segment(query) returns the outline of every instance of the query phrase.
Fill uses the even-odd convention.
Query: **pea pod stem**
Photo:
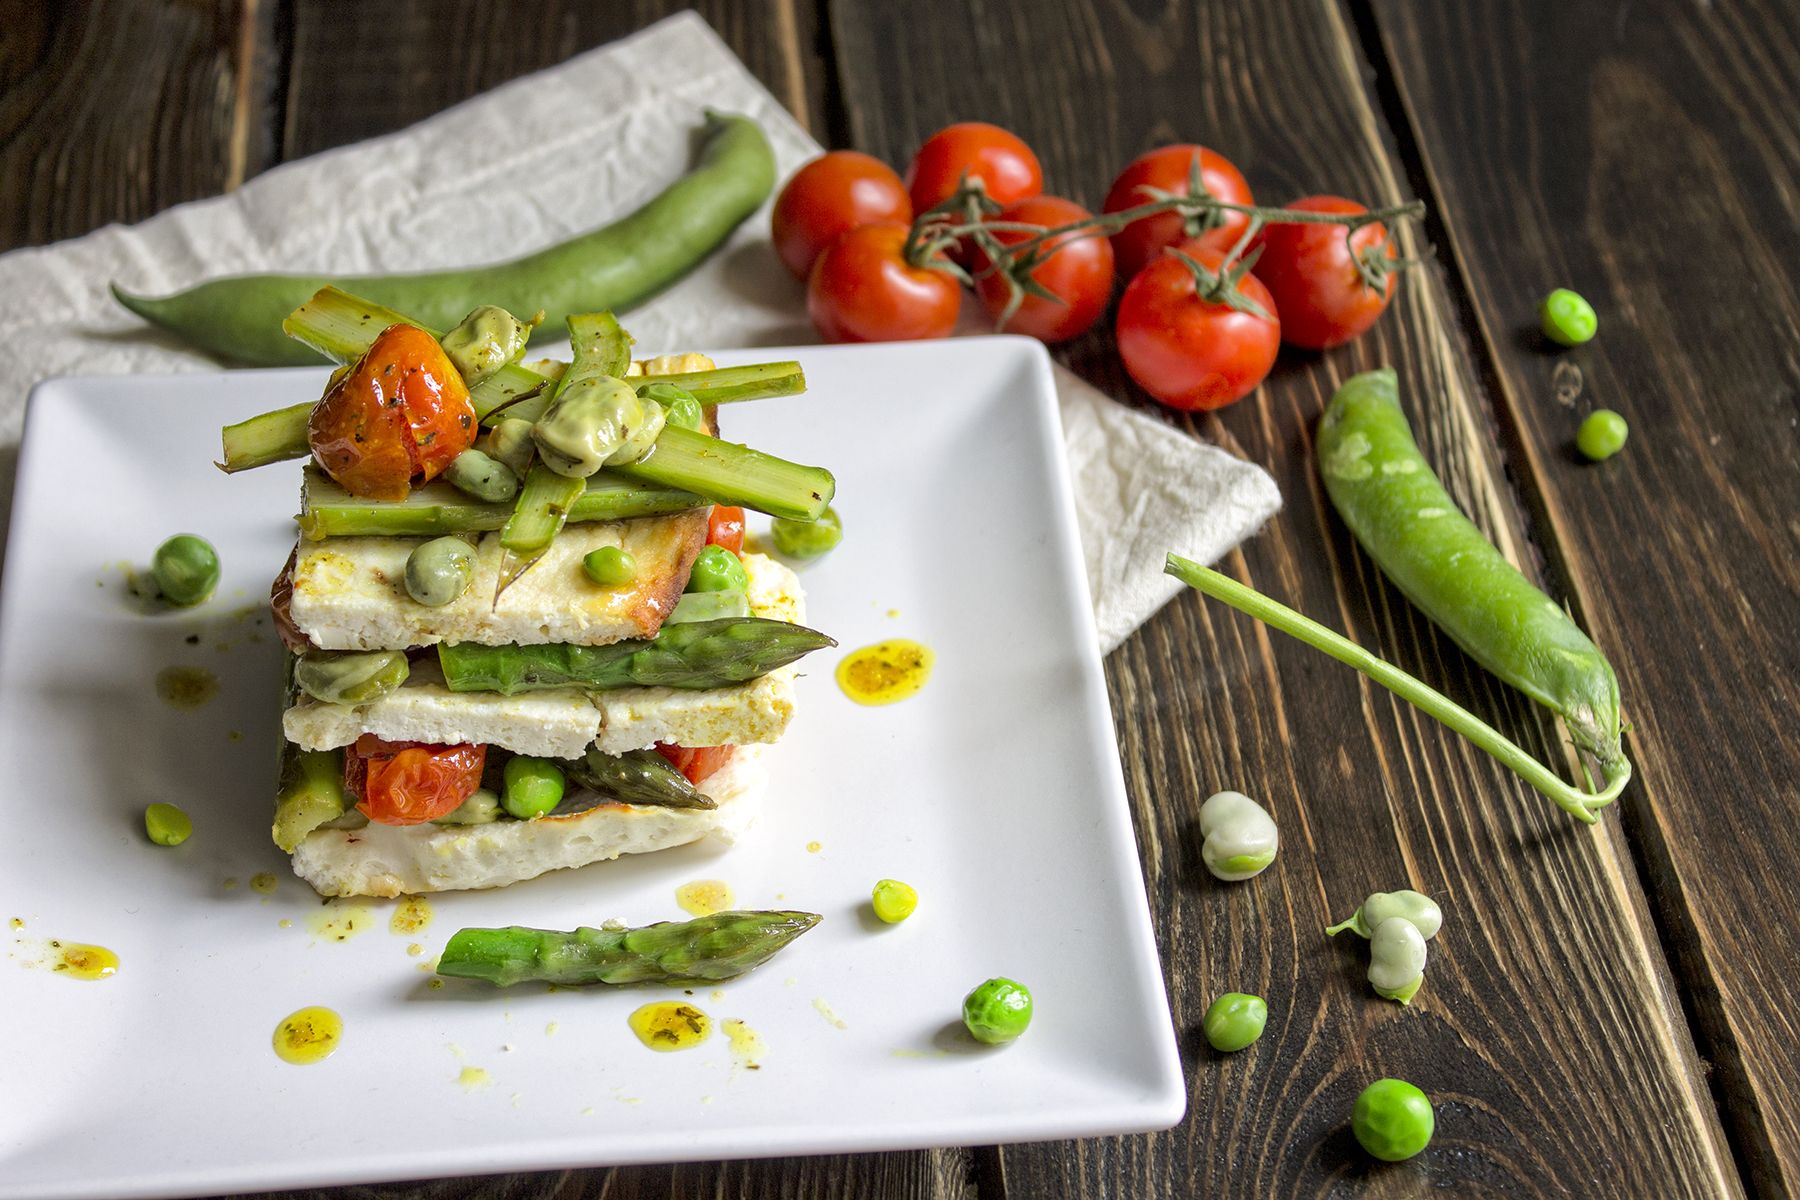
[[[1201,564],[1170,553],[1166,562],[1165,572],[1197,590],[1267,624],[1345,663],[1473,743],[1575,818],[1591,825],[1597,821],[1597,810],[1614,801],[1631,779],[1630,761],[1621,757],[1616,768],[1609,764],[1606,788],[1590,794],[1570,785],[1498,731],[1442,693],[1317,622],[1259,592]]]

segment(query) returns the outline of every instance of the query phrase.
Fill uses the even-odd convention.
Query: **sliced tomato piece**
[[[439,745],[411,742],[391,742],[367,733],[345,751],[345,786],[348,793],[358,798],[357,808],[374,822],[390,825],[413,825],[437,819],[455,810],[477,790],[481,782],[487,747],[473,744]]]
[[[698,785],[724,767],[730,761],[736,746],[729,745],[695,748],[662,743],[657,743],[654,748],[693,784]]]
[[[735,553],[741,554],[743,546],[745,514],[743,507],[715,505],[709,513],[706,545],[719,545]]]
[[[366,354],[336,379],[309,416],[308,442],[321,468],[348,491],[360,497],[389,500],[405,499],[412,485],[431,480],[472,444],[480,431],[465,383],[431,334],[412,325],[396,324],[381,332]]]

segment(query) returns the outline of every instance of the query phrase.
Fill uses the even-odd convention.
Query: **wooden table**
[[[1181,597],[1108,660],[1111,696],[1190,1094],[1188,1119],[1168,1133],[1093,1141],[609,1170],[382,1189],[382,1195],[968,1197],[1364,1194],[1789,1195],[1800,1191],[1800,769],[1792,718],[1800,704],[1800,232],[1800,17],[1781,0],[1607,3],[1510,0],[994,0],[895,4],[709,1],[700,7],[739,55],[821,140],[903,162],[926,133],[956,118],[998,120],[1038,148],[1052,189],[1093,205],[1124,161],[1159,142],[1196,139],[1228,153],[1268,201],[1325,189],[1384,204],[1422,197],[1433,215],[1405,250],[1423,261],[1373,334],[1325,356],[1287,354],[1257,397],[1214,416],[1167,419],[1274,472],[1288,507],[1224,568],[1391,656],[1554,762],[1562,754],[1553,722],[1479,670],[1385,583],[1325,506],[1309,453],[1313,418],[1341,378],[1380,363],[1397,366],[1425,451],[1474,520],[1594,631],[1621,674],[1639,780],[1595,830],[1580,828],[1467,745],[1320,655],[1193,596]],[[0,248],[48,241],[230,188],[273,164],[405,125],[464,97],[650,23],[674,3],[500,3],[110,0],[91,4],[0,0]],[[1421,997],[1406,1011],[1368,996],[1357,954],[1319,934],[1372,888],[1407,885],[1441,897],[1449,918]],[[1201,797],[1232,784],[1267,797],[1287,846],[1273,875],[1229,894],[1200,869],[1194,816]],[[1390,1072],[1420,1083],[1438,1102],[1439,1135],[1424,1156],[1398,1168],[1372,1167],[1349,1139],[1345,1116],[1364,1081]],[[1198,1036],[1199,1016],[1216,991],[1242,987],[1270,996],[1275,1015],[1257,1052],[1221,1059]],[[1532,331],[1536,298],[1558,283],[1579,287],[1602,314],[1598,340],[1557,354]],[[1606,404],[1630,418],[1631,445],[1606,466],[1583,465],[1570,448],[1580,414]],[[1058,355],[1124,402],[1142,406],[1102,331]]]

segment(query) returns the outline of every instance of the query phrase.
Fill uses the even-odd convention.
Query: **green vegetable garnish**
[[[445,536],[420,544],[410,553],[405,566],[404,581],[406,590],[413,600],[429,607],[443,607],[460,598],[472,583],[475,566],[475,552],[467,541],[458,536]]]
[[[1585,343],[1593,338],[1597,331],[1597,314],[1586,299],[1570,289],[1558,288],[1549,293],[1540,304],[1540,322],[1545,335],[1558,344],[1571,347]]]
[[[1425,1149],[1434,1133],[1435,1116],[1429,1099],[1418,1087],[1399,1079],[1387,1078],[1371,1083],[1358,1097],[1352,1115],[1352,1130],[1357,1140],[1370,1155],[1383,1161],[1398,1162],[1413,1157]]]
[[[996,977],[981,983],[964,998],[962,1011],[963,1021],[970,1034],[979,1041],[989,1044],[999,1044],[1012,1041],[1021,1035],[1029,1025],[1033,1014],[1033,1002],[1031,994],[1025,986],[1011,979]]]
[[[918,901],[917,892],[908,884],[894,879],[884,879],[877,882],[871,892],[871,902],[874,913],[883,923],[894,924],[907,919],[916,909]]]
[[[635,576],[636,564],[634,556],[620,547],[605,546],[588,553],[583,560],[584,573],[596,584],[608,587],[617,587],[630,583]]]
[[[191,836],[193,827],[190,817],[180,808],[170,803],[156,802],[147,806],[144,812],[144,822],[147,836],[151,842],[163,846],[178,846]]]
[[[1579,451],[1588,459],[1597,462],[1611,457],[1619,452],[1626,443],[1629,430],[1625,419],[1614,410],[1599,409],[1590,413],[1579,426],[1576,440]]]
[[[776,517],[771,523],[771,539],[778,552],[791,558],[808,559],[824,555],[841,543],[843,535],[841,520],[833,507],[827,506],[817,520],[809,522]]]
[[[220,562],[214,547],[202,537],[190,534],[179,534],[168,539],[155,551],[151,566],[151,575],[165,600],[174,606],[189,607],[203,603],[217,586],[220,576]]]
[[[748,575],[739,556],[719,544],[704,547],[694,562],[686,588],[690,592],[746,591],[749,584]]]
[[[1220,996],[1210,1005],[1203,1018],[1202,1025],[1207,1040],[1217,1051],[1230,1052],[1242,1050],[1257,1041],[1263,1034],[1267,1020],[1267,1003],[1260,997],[1244,993],[1228,992]]]
[[[520,755],[516,755],[507,761],[503,770],[504,789],[500,804],[511,817],[526,820],[541,817],[551,812],[562,800],[565,789],[565,778],[563,770],[549,759]]]

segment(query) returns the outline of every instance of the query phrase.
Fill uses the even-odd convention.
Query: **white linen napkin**
[[[202,370],[217,364],[145,326],[107,294],[109,280],[140,293],[162,294],[215,275],[271,270],[368,271],[422,270],[494,260],[557,241],[637,207],[688,166],[691,132],[707,107],[749,114],[767,131],[783,178],[821,149],[697,16],[689,11],[550,69],[508,83],[408,129],[271,169],[231,194],[178,206],[132,227],[110,226],[69,241],[0,255],[0,323],[8,348],[0,360],[0,452],[17,444],[26,394],[33,383],[54,375]],[[1278,490],[1265,472],[1113,401],[1060,367],[1058,385],[1099,637],[1109,651],[1180,589],[1160,571],[1167,549],[1210,563],[1257,529],[1281,507]],[[629,325],[641,346],[723,348],[816,342],[796,285],[771,253],[766,214],[756,214],[701,268],[629,316]],[[472,166],[463,147],[486,146],[492,156]],[[644,67],[680,61],[680,72]]]

